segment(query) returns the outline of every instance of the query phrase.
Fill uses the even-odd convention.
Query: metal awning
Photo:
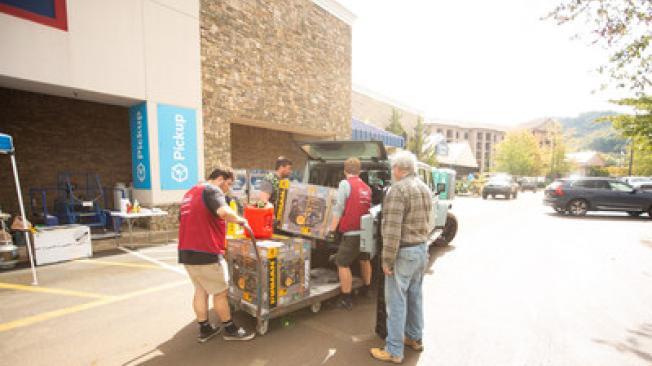
[[[393,147],[404,148],[405,144],[405,139],[402,137],[365,123],[354,118],[352,121],[352,140],[359,141],[368,141],[372,140],[377,141],[382,141],[385,146],[391,146]]]

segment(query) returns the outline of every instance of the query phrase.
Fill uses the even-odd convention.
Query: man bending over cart
[[[199,326],[198,342],[204,343],[224,329],[223,339],[228,340],[252,340],[256,334],[237,326],[232,320],[227,297],[228,284],[225,279],[226,263],[223,258],[226,240],[226,221],[246,225],[247,221],[231,209],[226,202],[225,195],[230,189],[235,176],[231,169],[218,168],[213,171],[206,182],[196,185],[184,195],[180,210],[179,242],[178,246],[179,262],[184,264],[186,270],[193,283],[195,289],[193,306]],[[209,321],[208,314],[209,295],[212,295],[215,310],[223,324],[221,328],[212,326]]]

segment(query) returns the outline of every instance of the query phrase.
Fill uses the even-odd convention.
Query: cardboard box
[[[284,198],[283,205],[279,204],[279,211],[276,217],[280,218],[280,229],[286,232],[303,235],[314,238],[323,239],[327,236],[331,225],[333,221],[333,215],[332,211],[336,201],[337,190],[331,188],[322,186],[292,182],[286,190],[281,189],[281,193]]]
[[[310,262],[311,246],[310,241],[300,238],[291,238],[275,236],[274,240],[261,241],[257,243],[262,261],[262,283],[260,287],[263,309],[268,310],[280,306],[291,304],[308,296],[310,289]],[[258,301],[259,286],[256,269],[256,257],[249,239],[230,239],[227,246],[227,258],[231,283],[229,287],[229,297],[255,305]]]

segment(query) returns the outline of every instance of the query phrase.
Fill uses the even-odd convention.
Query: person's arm
[[[389,191],[383,203],[382,216],[382,223],[381,230],[383,243],[382,258],[382,266],[385,274],[389,275],[393,273],[396,258],[400,245],[402,230],[402,226],[404,214],[404,199],[402,194],[397,187],[393,187]]]
[[[267,179],[263,179],[261,183],[260,190],[259,199],[264,202],[266,203],[266,207],[271,207],[273,204],[270,200],[274,190],[274,187],[272,183]]]
[[[227,204],[225,195],[217,189],[211,186],[207,186],[203,193],[203,201],[208,210],[228,222],[237,223],[243,225],[247,225],[247,220],[241,217],[233,210]]]
[[[333,209],[333,221],[331,225],[330,230],[332,232],[336,231],[338,225],[340,220],[343,215],[347,200],[350,195],[350,191],[351,189],[350,185],[346,180],[342,180],[338,187],[336,199],[336,203]]]

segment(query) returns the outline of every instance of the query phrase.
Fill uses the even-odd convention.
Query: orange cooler
[[[244,207],[244,216],[247,220],[254,234],[257,239],[268,239],[273,237],[273,231],[274,209],[270,208]],[[245,229],[245,235],[249,237],[248,233]]]

